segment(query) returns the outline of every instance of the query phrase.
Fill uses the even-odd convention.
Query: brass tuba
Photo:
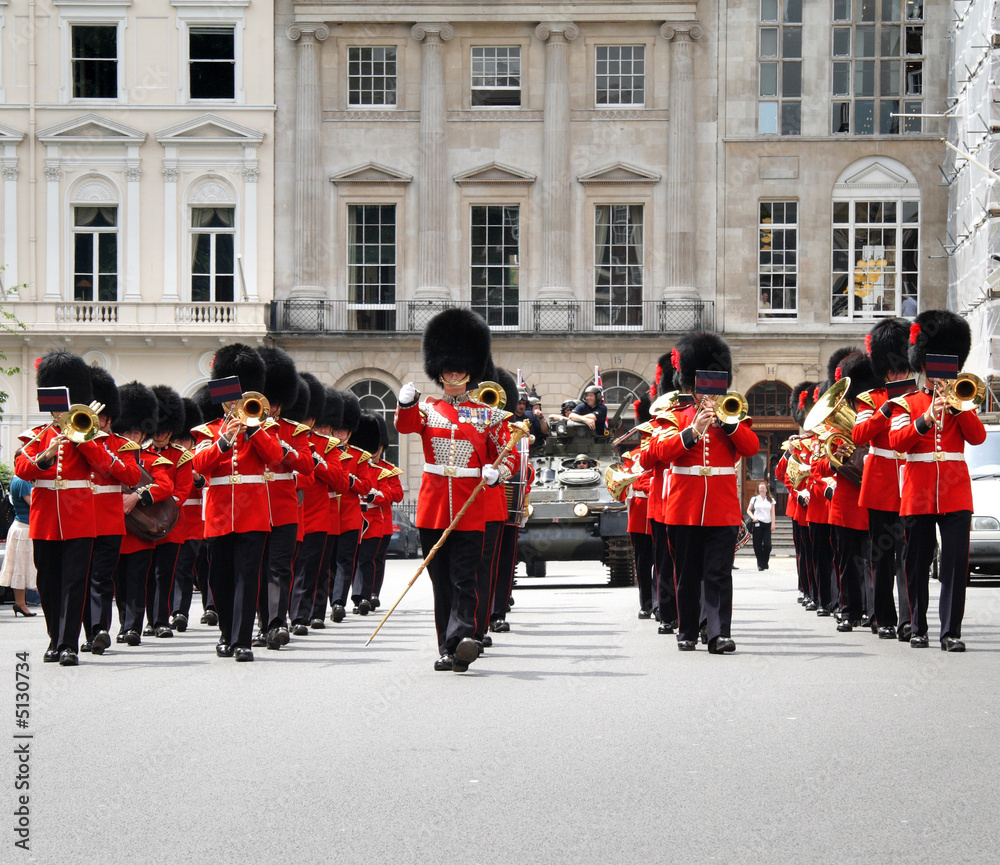
[[[243,394],[240,400],[235,403],[232,409],[232,417],[238,423],[250,427],[260,426],[266,421],[270,411],[269,402],[263,394],[251,391]]]
[[[97,403],[99,410],[94,410],[94,405],[72,404],[67,411],[56,415],[54,422],[64,436],[70,441],[76,444],[92,440],[97,434],[99,430],[99,411],[105,407]]]
[[[623,466],[619,465],[611,465],[605,470],[604,479],[607,488],[612,497],[616,501],[623,501],[625,497],[628,487],[639,477],[641,473],[635,473],[625,470]]]
[[[798,487],[803,479],[809,474],[809,466],[802,463],[793,455],[789,455],[787,459],[786,474],[789,481],[790,488],[794,489]]]
[[[499,383],[492,381],[484,381],[476,388],[468,392],[467,397],[473,401],[481,403],[491,408],[504,409],[506,404],[505,394],[503,388]]]
[[[959,374],[956,379],[948,381],[943,390],[943,394],[950,407],[958,412],[977,409],[985,398],[986,390],[985,382],[979,377],[972,373],[964,372]]]

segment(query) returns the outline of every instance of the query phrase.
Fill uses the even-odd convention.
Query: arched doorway
[[[791,388],[783,383],[774,381],[758,383],[748,391],[747,396],[749,414],[753,420],[753,429],[759,440],[758,454],[743,461],[742,500],[744,510],[757,489],[760,480],[767,480],[778,504],[778,514],[784,514],[788,493],[784,485],[777,483],[774,472],[781,455],[781,444],[798,429],[790,413]]]

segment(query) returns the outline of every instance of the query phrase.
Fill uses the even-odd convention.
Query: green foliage
[[[0,463],[0,483],[2,483],[4,489],[8,489],[11,480],[14,475],[13,468],[3,463]]]

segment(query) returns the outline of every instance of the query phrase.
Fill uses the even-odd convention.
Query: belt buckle
[[[443,470],[443,475],[447,477],[452,477],[452,478],[457,476],[457,471],[456,467],[450,466],[445,466]]]
[[[54,479],[54,490],[61,490],[66,489],[66,480],[59,478]]]
[[[274,481],[275,477],[275,473],[272,471],[265,471],[263,477],[266,482],[270,482]]]
[[[895,450],[894,454],[894,458],[897,460],[905,460],[906,456],[906,454]]]
[[[703,477],[711,476],[711,466],[700,466],[699,469],[699,475]]]
[[[945,461],[945,453],[941,452],[934,452],[933,456],[933,460],[936,462]]]
[[[229,476],[229,481],[230,485],[237,485],[242,483],[242,475],[236,473]]]

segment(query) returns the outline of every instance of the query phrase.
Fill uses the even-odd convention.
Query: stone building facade
[[[551,410],[590,383],[598,364],[613,404],[649,381],[657,358],[689,327],[715,327],[729,339],[736,364],[735,388],[749,394],[763,444],[750,476],[766,475],[790,423],[782,404],[797,381],[818,378],[832,349],[861,339],[875,317],[945,304],[948,268],[938,252],[946,230],[946,192],[940,184],[948,67],[950,4],[941,0],[717,0],[649,4],[507,3],[491,6],[451,4],[428,13],[426,5],[278,1],[275,8],[276,120],[275,296],[269,335],[332,382],[366,394],[370,406],[390,412],[397,386],[411,379],[427,392],[418,352],[422,324],[442,305],[461,303],[481,311],[493,327],[496,362],[522,373]],[[409,441],[399,457],[405,469],[420,466],[419,446]]]
[[[266,336],[265,309],[272,296],[273,132],[274,128],[273,15],[270,5],[251,0],[52,0],[48,4],[11,0],[0,5],[0,137],[3,165],[0,223],[5,308],[28,328],[0,338],[9,362],[25,371],[4,383],[8,395],[0,437],[8,463],[13,435],[39,420],[34,388],[34,360],[52,347],[66,347],[107,368],[120,383],[133,379],[173,385],[187,396],[207,377],[215,347],[235,339],[261,344]]]

